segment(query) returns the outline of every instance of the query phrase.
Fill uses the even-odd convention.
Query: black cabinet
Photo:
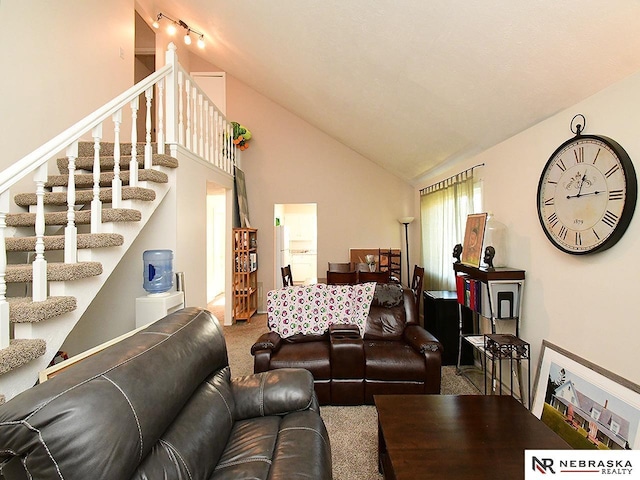
[[[436,337],[442,344],[444,348],[442,359],[442,365],[456,365],[458,360],[460,324],[456,291],[424,291],[423,295],[424,315],[424,327]],[[463,342],[461,365],[473,365],[473,349],[467,342]],[[468,308],[462,308],[463,331],[468,332],[472,331],[473,314]]]

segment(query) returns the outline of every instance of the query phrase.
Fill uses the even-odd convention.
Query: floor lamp
[[[406,252],[407,274],[407,285],[410,286],[410,268],[409,253],[408,230],[408,225],[414,221],[414,217],[403,217],[398,219],[399,223],[403,224],[405,228]]]

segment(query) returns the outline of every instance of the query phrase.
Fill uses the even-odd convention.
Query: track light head
[[[158,13],[156,20],[151,24],[155,28],[159,28],[159,24],[160,20],[164,18],[168,20],[170,23],[167,28],[167,32],[169,35],[173,35],[177,32],[177,27],[185,28],[186,32],[184,36],[184,41],[186,45],[192,45],[192,39],[190,35],[192,33],[198,37],[197,44],[199,48],[204,48],[205,45],[204,40],[204,34],[192,29],[192,28],[181,19],[176,20],[162,13]]]

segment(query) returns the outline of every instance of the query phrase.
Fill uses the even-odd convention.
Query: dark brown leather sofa
[[[311,373],[301,369],[282,370],[231,379],[223,333],[216,319],[206,310],[187,308],[170,315],[139,332],[70,367],[49,380],[18,395],[0,407],[0,477],[6,480],[25,479],[103,480],[256,479],[332,479],[331,451],[326,428],[320,416]]]
[[[441,381],[441,358],[442,346],[436,338],[420,326],[413,292],[409,289],[404,289],[401,294],[401,301],[390,303],[377,298],[377,289],[368,316],[363,339],[355,325],[332,325],[328,331],[321,335],[296,335],[283,339],[278,333],[271,331],[262,335],[252,347],[251,351],[254,356],[254,373],[298,366],[313,373],[315,390],[321,404],[344,405],[373,404],[373,395],[386,394],[439,394]]]

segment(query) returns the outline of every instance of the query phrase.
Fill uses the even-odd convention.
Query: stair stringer
[[[105,232],[122,234],[124,238],[123,246],[79,251],[77,261],[99,261],[102,265],[103,271],[101,275],[84,279],[64,282],[49,282],[49,295],[73,295],[78,302],[75,310],[40,323],[14,325],[22,338],[37,338],[46,340],[46,354],[18,368],[0,376],[0,390],[5,396],[7,401],[37,383],[40,371],[46,368],[59,350],[65,340],[99,292],[165,197],[176,181],[176,169],[156,167],[169,175],[169,182],[164,184],[139,185],[149,188],[153,188],[156,194],[154,201],[124,201],[122,207],[127,208],[135,208],[141,212],[141,221],[135,222],[102,224]]]

